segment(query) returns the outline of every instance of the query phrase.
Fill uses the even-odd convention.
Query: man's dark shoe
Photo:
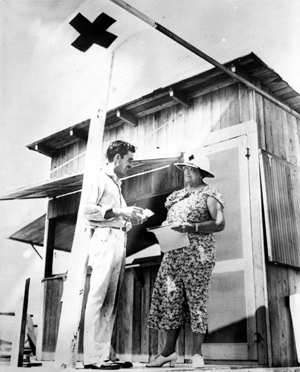
[[[84,366],[85,369],[90,369],[107,370],[113,370],[120,369],[120,365],[116,363],[109,361],[101,363],[89,364]]]
[[[131,362],[127,361],[124,362],[120,361],[116,361],[117,364],[119,364],[120,368],[132,368],[133,366],[133,364]]]

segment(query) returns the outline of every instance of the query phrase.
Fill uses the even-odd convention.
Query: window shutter
[[[300,267],[300,168],[276,156],[265,151],[261,150],[260,159],[261,184],[262,188],[263,206],[265,221],[265,228],[267,243],[269,261],[271,262],[289,265],[296,267]]]

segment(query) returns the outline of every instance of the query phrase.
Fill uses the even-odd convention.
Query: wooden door
[[[209,320],[208,333],[205,338],[204,349],[204,358],[214,360],[242,360],[246,361],[257,360],[257,345],[254,340],[256,329],[255,283],[254,282],[250,203],[249,164],[249,152],[251,155],[251,147],[248,134],[243,134],[232,138],[232,130],[230,139],[222,138],[221,142],[210,144],[206,146],[204,151],[211,161],[211,168],[215,175],[215,179],[206,179],[208,184],[217,187],[224,197],[225,205],[226,228],[222,232],[215,234],[217,242],[217,262],[211,279],[208,309]]]

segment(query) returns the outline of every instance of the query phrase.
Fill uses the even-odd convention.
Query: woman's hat
[[[206,156],[202,155],[192,155],[188,157],[188,161],[181,163],[175,163],[174,165],[181,170],[184,170],[184,167],[187,166],[197,168],[205,172],[206,172],[205,178],[206,177],[212,178],[216,177],[210,172],[210,161]]]

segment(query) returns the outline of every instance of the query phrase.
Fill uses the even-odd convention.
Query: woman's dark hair
[[[127,142],[119,140],[112,142],[109,146],[106,153],[108,161],[112,163],[114,156],[119,153],[122,159],[129,151],[133,153],[135,153],[135,146]]]

